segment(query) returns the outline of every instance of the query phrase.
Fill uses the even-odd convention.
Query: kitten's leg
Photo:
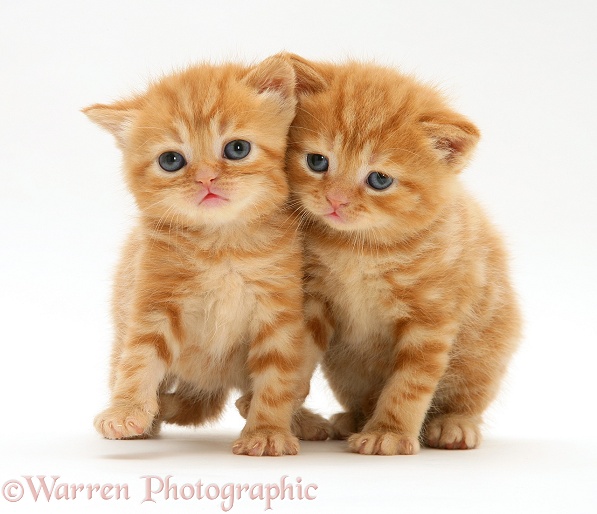
[[[333,433],[332,427],[329,421],[322,416],[304,407],[300,407],[294,414],[292,422],[292,433],[302,440],[313,441],[322,441],[331,437]]]
[[[156,416],[153,421],[151,427],[139,436],[127,437],[127,439],[146,439],[156,437],[160,434],[162,426],[162,419],[158,416]],[[159,387],[158,397],[170,390],[174,381],[173,377],[167,376],[162,382]],[[114,376],[116,373],[114,370],[113,372]]]
[[[433,327],[413,323],[403,329],[401,336],[393,373],[386,383],[378,399],[373,413],[361,432],[353,435],[348,440],[350,449],[361,454],[393,455],[398,454],[408,455],[417,453],[419,449],[419,433],[434,392],[448,364],[448,354],[456,332],[455,324],[447,323]]]
[[[243,395],[236,400],[235,405],[241,416],[245,419],[247,418],[251,402],[252,397],[252,393],[248,392]]]
[[[345,410],[335,414],[329,419],[333,430],[331,438],[338,440],[346,440],[352,435],[362,430],[367,420],[372,414],[375,403],[381,391],[371,391],[371,377],[362,374],[360,369],[355,368],[361,364],[354,355],[347,352],[341,352],[342,355],[334,354],[332,350],[323,364],[326,377],[337,399]]]
[[[166,371],[172,359],[172,342],[181,337],[181,331],[177,308],[171,304],[171,291],[159,291],[160,285],[165,284],[166,280],[155,280],[152,265],[143,265],[145,258],[142,231],[138,228],[131,233],[121,254],[113,287],[112,312],[115,328],[115,338],[112,351],[110,375],[111,406],[95,418],[95,427],[105,438],[116,439],[152,436],[159,432],[160,422],[154,419],[158,411],[157,396],[159,387],[167,388]],[[163,302],[155,300],[160,297],[168,299]]]
[[[310,369],[307,373],[310,378],[322,356],[328,347],[333,335],[333,326],[328,307],[323,299],[314,294],[309,294],[305,299],[304,310],[307,335],[310,340],[308,344],[309,354],[311,358]],[[304,407],[300,407],[294,413],[292,425],[292,432],[301,440],[325,440],[332,436],[333,432],[331,424],[323,417]]]
[[[171,358],[164,335],[155,332],[131,335],[125,341],[123,351],[118,363],[112,390],[111,406],[96,417],[94,424],[99,433],[110,439],[121,439],[149,435],[154,429],[154,419],[158,412],[157,391],[166,374],[168,364]]]
[[[458,358],[452,360],[436,391],[424,425],[423,440],[430,447],[446,449],[469,449],[478,447],[481,442],[482,415],[496,395],[510,359],[519,338],[519,325],[517,309],[513,301],[499,315],[488,322],[485,330],[475,332],[471,329],[460,334],[455,346],[458,350]]]
[[[451,365],[438,387],[427,415],[422,432],[422,439],[425,444],[430,447],[446,449],[470,449],[478,447],[481,441],[481,433],[482,413],[492,399],[486,393],[491,386],[484,377],[480,383],[474,380],[472,384],[469,379],[477,373],[482,365],[482,361],[477,361],[476,370],[469,369],[461,363]]]
[[[268,297],[260,301],[252,327],[253,335],[248,354],[247,367],[251,379],[252,395],[248,411],[246,424],[239,439],[233,444],[233,453],[253,456],[293,454],[298,453],[299,445],[298,440],[291,432],[292,417],[297,404],[302,401],[308,392],[310,364],[306,354],[307,350],[300,288],[291,287],[284,291],[279,291],[275,298]]]
[[[334,414],[330,419],[333,431],[331,438],[339,440],[347,440],[352,434],[356,433],[361,429],[363,424],[359,422],[359,417],[354,411],[347,411]]]
[[[292,433],[301,440],[307,440],[312,441],[328,439],[332,435],[333,431],[329,422],[322,416],[311,411],[303,406],[294,411],[292,422]],[[243,418],[247,418],[252,396],[252,393],[247,393],[236,400],[235,404],[239,412]]]
[[[332,327],[325,303],[314,295],[309,295],[305,300],[304,308],[305,322],[307,326],[306,344],[302,349],[303,368],[300,374],[301,378],[303,391],[299,399],[303,401],[309,391],[309,382],[317,364],[328,345],[332,335]],[[298,400],[295,405],[292,419],[291,430],[294,435],[300,439],[307,440],[324,440],[331,436],[332,430],[328,421],[321,416],[303,407],[296,407],[303,402]],[[252,400],[252,393],[250,392],[242,396],[236,401],[236,405],[241,415],[247,420]]]
[[[202,391],[198,392],[180,384],[173,393],[163,393],[159,395],[159,420],[169,423],[184,426],[197,426],[211,420],[217,419],[223,410],[228,396],[228,392],[222,389],[215,391]]]
[[[372,415],[377,399],[381,392],[381,385],[376,385],[378,378],[376,373],[369,370],[370,366],[363,366],[363,358],[361,354],[354,352],[339,340],[335,340],[326,353],[322,365],[325,376],[338,401],[344,410],[333,415],[330,420],[333,429],[332,438],[339,440],[348,439],[351,435],[360,431],[367,420]]]
[[[95,418],[95,428],[105,437],[111,439],[119,439],[155,435],[159,430],[159,420],[155,419],[159,411],[158,392],[161,386],[167,389],[167,371],[175,357],[184,336],[178,307],[170,301],[171,293],[164,294],[157,288],[148,288],[138,289],[134,286],[130,296],[135,299],[131,307],[124,310],[122,314],[127,319],[119,321],[121,325],[128,327],[124,333],[118,332],[112,357],[111,384],[111,406]],[[135,284],[148,284],[156,282],[154,276],[140,276],[135,280]],[[161,296],[168,299],[162,302],[156,299]],[[121,286],[117,282],[115,286],[116,290]],[[147,269],[139,265],[140,270]]]

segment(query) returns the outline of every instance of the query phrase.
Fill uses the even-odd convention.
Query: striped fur
[[[308,383],[320,351],[306,338],[303,315],[302,259],[300,238],[287,206],[288,186],[283,168],[288,127],[295,113],[294,70],[285,60],[275,57],[251,68],[233,64],[219,66],[199,65],[153,83],[144,94],[110,105],[95,105],[83,110],[91,119],[113,133],[123,153],[125,178],[140,210],[139,222],[125,244],[115,279],[113,310],[116,332],[111,365],[111,405],[95,419],[96,430],[109,439],[152,436],[162,421],[193,426],[219,417],[231,389],[238,389],[250,398],[246,425],[233,447],[233,453],[255,455],[296,454],[299,440],[291,433],[291,417],[308,392]],[[166,172],[158,165],[158,157],[167,150],[182,153],[188,163],[180,171]],[[251,151],[244,159],[232,160],[223,156],[226,143],[241,139],[251,143]],[[209,203],[203,198],[209,189],[225,199]]]
[[[476,202],[464,190],[457,177],[467,163],[480,135],[475,125],[449,108],[439,92],[391,69],[353,61],[340,65],[313,63],[296,56],[285,55],[296,69],[301,98],[290,132],[287,164],[295,209],[299,212],[306,239],[306,323],[317,345],[326,351],[322,368],[345,411],[334,416],[332,420],[337,438],[347,438],[350,450],[364,454],[416,454],[420,440],[432,447],[455,449],[475,448],[479,443],[482,414],[495,396],[520,334],[520,315],[507,270],[507,257],[501,239]],[[373,170],[393,178],[392,186],[379,192],[365,182]],[[329,169],[321,174],[308,169],[307,154],[321,154],[329,159]]]

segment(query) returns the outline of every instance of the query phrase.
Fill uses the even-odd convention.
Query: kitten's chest
[[[184,322],[187,336],[186,344],[199,347],[217,359],[228,355],[235,346],[244,342],[247,336],[247,329],[255,304],[255,296],[252,292],[246,272],[231,260],[225,260],[215,265],[203,262],[197,262],[193,278],[188,285],[188,289],[183,304]]]
[[[396,321],[407,317],[409,313],[408,303],[398,295],[394,286],[388,278],[388,269],[391,265],[387,258],[368,255],[360,256],[350,252],[338,252],[327,267],[329,271],[322,282],[325,288],[325,296],[331,306],[337,329],[342,340],[359,344],[368,339],[386,340],[393,334]]]

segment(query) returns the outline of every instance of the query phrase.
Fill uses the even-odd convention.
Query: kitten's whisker
[[[380,144],[381,148],[382,147],[384,152],[395,151],[403,152],[411,154],[416,156],[420,156],[417,152],[401,147],[397,147],[387,148],[383,145],[385,141]]]
[[[292,126],[291,124],[291,128],[303,130],[317,134],[321,133],[320,132],[314,129],[313,129],[306,127],[293,124]],[[293,139],[293,143],[298,142],[297,140]]]
[[[302,113],[306,114],[315,120],[320,127],[324,127],[324,123],[313,114],[307,110],[300,106],[297,106],[297,111],[301,111]]]

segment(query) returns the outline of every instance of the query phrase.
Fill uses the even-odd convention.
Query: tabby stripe
[[[272,322],[263,325],[252,342],[252,346],[256,347],[264,343],[267,339],[271,338],[273,334],[280,330],[281,327],[300,320],[300,314],[287,311],[278,314]]]
[[[328,346],[329,342],[329,336],[328,332],[325,328],[323,323],[319,319],[313,318],[307,321],[307,327],[311,334],[313,338],[315,345],[323,352],[325,352]]]
[[[248,359],[248,366],[252,374],[261,374],[268,368],[273,367],[284,373],[290,373],[298,369],[300,363],[298,359],[287,356],[277,350],[272,350],[259,355],[250,355]]]
[[[293,402],[296,398],[296,394],[292,390],[288,390],[284,392],[279,391],[271,393],[264,393],[257,399],[269,407],[277,407],[281,404],[289,402]]]
[[[404,372],[408,370],[415,370],[418,374],[423,373],[428,376],[437,377],[441,376],[444,370],[444,364],[441,357],[448,354],[449,348],[447,344],[439,342],[430,342],[418,347],[404,347],[399,350],[394,368],[395,372]]]
[[[153,346],[157,352],[157,356],[169,366],[172,362],[172,356],[165,339],[163,335],[159,334],[143,334],[133,338],[130,343],[131,348],[139,348],[145,346]]]

